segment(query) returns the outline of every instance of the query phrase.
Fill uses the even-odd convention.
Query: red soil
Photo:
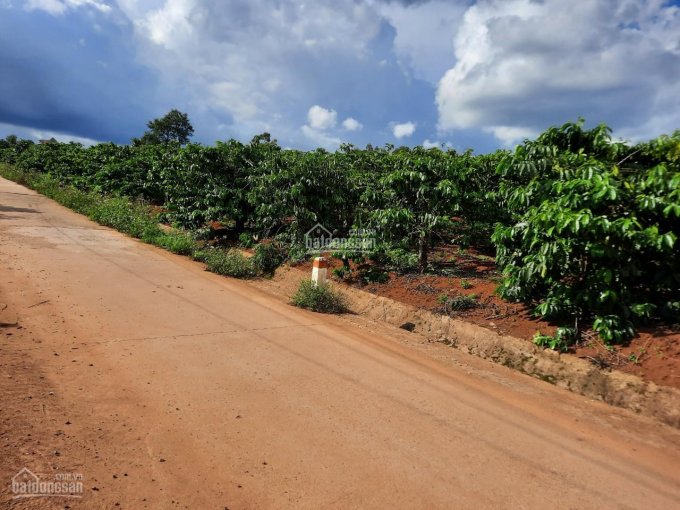
[[[460,252],[454,247],[439,248],[431,257],[444,275],[422,274],[398,274],[390,271],[387,283],[367,283],[357,276],[359,267],[352,263],[352,276],[343,280],[345,284],[419,308],[456,317],[504,334],[531,341],[537,331],[547,335],[554,334],[557,325],[532,317],[531,309],[522,304],[505,301],[495,294],[500,278],[492,258],[471,251]],[[571,347],[570,352],[606,370],[614,369],[634,374],[657,384],[680,388],[680,330],[668,327],[641,329],[636,337],[624,346],[607,347],[592,331],[586,331],[578,345]],[[447,310],[441,299],[443,295],[453,298],[457,296],[476,296],[477,307],[463,311]],[[329,258],[331,271],[342,266],[341,260]],[[301,270],[311,270],[311,260],[298,266]]]

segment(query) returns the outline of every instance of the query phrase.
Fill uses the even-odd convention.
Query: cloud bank
[[[357,144],[414,143],[416,130],[420,140],[439,140],[458,149],[473,148],[484,151],[512,145],[552,125],[585,116],[589,123],[610,123],[616,135],[636,140],[680,128],[680,13],[677,3],[658,0],[579,0],[578,5],[566,0],[417,0],[288,1],[268,0],[0,0],[0,125],[0,134],[22,129],[65,134],[86,139],[125,141],[144,132],[146,121],[176,107],[190,114],[198,140],[208,143],[232,137],[244,140],[269,130],[284,146],[333,148],[344,142]]]

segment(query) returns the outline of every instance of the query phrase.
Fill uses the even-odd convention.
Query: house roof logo
[[[38,476],[28,469],[24,467],[11,478],[11,490],[14,495],[13,499],[29,498],[34,497],[57,497],[78,498],[82,497],[83,489],[82,474],[61,473],[55,474],[55,481],[41,481]]]
[[[24,467],[17,474],[12,477],[12,485],[23,483],[28,483],[32,482],[35,483],[39,482],[39,478],[32,472],[28,468]]]
[[[39,495],[39,491],[40,481],[37,475],[32,472],[28,468],[24,467],[16,474],[11,478],[11,488],[15,498],[28,497]]]
[[[334,240],[331,232],[321,224],[319,222],[304,234],[306,251],[311,254],[316,253],[320,253],[330,249]]]
[[[305,233],[305,237],[308,238],[315,237],[319,238],[324,237],[322,238],[332,239],[332,233],[321,224],[317,223],[309,230]]]

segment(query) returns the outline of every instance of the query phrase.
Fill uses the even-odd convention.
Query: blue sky
[[[305,149],[321,146],[332,149],[344,142],[357,144],[444,145],[483,152],[510,146],[550,126],[584,116],[590,125],[605,121],[619,137],[631,140],[647,139],[680,128],[680,9],[676,2],[629,0],[505,0],[501,1],[409,0],[0,0],[0,138],[12,133],[29,138],[55,137],[61,140],[126,142],[145,131],[145,123],[175,107],[188,113],[195,127],[195,140],[208,144],[233,137],[244,141],[267,130],[284,146]]]

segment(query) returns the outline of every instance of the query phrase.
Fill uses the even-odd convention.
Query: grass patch
[[[346,301],[343,295],[338,292],[328,283],[323,283],[316,285],[310,280],[305,279],[301,281],[298,289],[292,297],[291,303],[296,306],[317,312],[326,313],[344,313],[348,309]]]
[[[175,232],[163,232],[153,240],[153,244],[179,255],[183,255],[192,256],[198,248],[196,241],[187,233],[179,231]]]
[[[23,185],[31,187],[29,183],[31,175],[27,172],[20,170],[13,166],[4,163],[0,163],[0,176],[17,183]]]
[[[107,226],[141,240],[180,255],[186,255],[205,263],[209,271],[222,275],[238,278],[251,278],[263,273],[267,274],[272,273],[285,257],[278,246],[271,245],[257,245],[255,252],[256,256],[250,260],[236,250],[225,250],[213,248],[205,249],[187,232],[179,230],[166,232],[158,224],[158,214],[147,205],[126,197],[102,195],[94,192],[81,190],[73,186],[62,185],[59,180],[49,174],[23,171],[10,165],[0,164],[0,175],[8,179],[33,189],[39,193],[83,215],[102,225]]]
[[[217,274],[239,278],[254,278],[257,274],[255,265],[251,259],[247,258],[237,250],[206,249],[201,251],[195,252],[193,256],[196,260],[200,260],[206,264],[208,270]]]

